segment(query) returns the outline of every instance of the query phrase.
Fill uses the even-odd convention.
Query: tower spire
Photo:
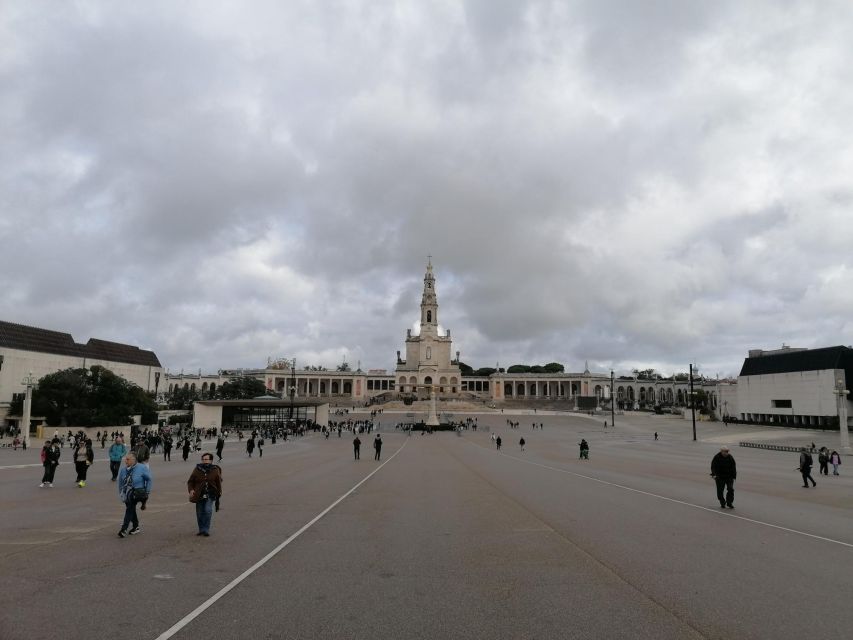
[[[421,327],[422,333],[425,331],[430,333],[437,334],[438,320],[437,316],[438,312],[438,306],[435,288],[435,279],[432,271],[431,256],[428,256],[428,262],[426,272],[424,278],[424,286],[421,307]]]

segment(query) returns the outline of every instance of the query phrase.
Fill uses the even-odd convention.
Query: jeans
[[[110,468],[112,476],[112,480],[115,481],[117,478],[120,469],[121,461],[114,461],[110,460]]]
[[[839,475],[838,470],[838,464],[833,463],[833,475]]]
[[[48,483],[53,484],[54,478],[57,464],[44,463],[44,474],[42,480],[43,483]]]
[[[135,529],[139,526],[139,522],[136,510],[137,501],[130,496],[125,503],[126,507],[126,510],[122,526],[122,530],[127,531],[131,523]]]
[[[735,479],[729,478],[724,478],[716,477],[714,478],[716,485],[718,499],[721,505],[726,505],[731,506],[733,503],[734,493],[733,484]],[[726,494],[724,498],[723,491],[724,487],[726,490]]]
[[[811,467],[801,467],[801,473],[803,480],[804,486],[808,486],[808,481],[811,481],[813,486],[817,485],[811,475]]]
[[[212,496],[205,499],[201,499],[195,503],[198,528],[200,533],[209,533],[211,524],[215,500]]]

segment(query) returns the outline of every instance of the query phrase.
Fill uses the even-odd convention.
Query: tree
[[[113,373],[104,367],[96,365],[90,368],[67,369],[43,376],[33,394],[33,414],[44,415],[48,424],[52,426],[86,427],[123,426],[132,424],[132,415],[140,414],[151,423],[156,422],[156,406],[152,397],[138,386]]]
[[[635,378],[639,380],[657,380],[661,379],[661,375],[652,368],[649,369],[642,370],[634,369],[633,372]]]
[[[461,376],[470,376],[475,375],[473,368],[465,363],[460,361],[458,365],[461,371]]]
[[[508,366],[507,373],[526,373],[530,372],[530,367],[526,365],[520,365],[516,364],[509,367]]]
[[[268,391],[261,380],[248,376],[243,376],[239,377],[233,377],[227,382],[218,387],[216,395],[218,399],[250,399],[258,396],[265,395]]]
[[[548,363],[542,367],[545,373],[563,373],[565,370],[564,365],[556,362]]]
[[[479,369],[475,371],[473,375],[487,377],[498,371],[496,368],[489,367],[485,367]]]

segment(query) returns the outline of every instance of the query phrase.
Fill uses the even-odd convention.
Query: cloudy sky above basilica
[[[0,5],[0,165],[1,319],[151,348],[171,371],[262,365],[268,357],[297,357],[298,364],[337,365],[343,357],[366,368],[392,368],[408,327],[417,320],[426,256],[434,256],[441,324],[450,328],[463,360],[475,367],[558,361],[574,371],[655,367],[668,375],[696,361],[706,375],[736,374],[748,348],[853,344],[853,6],[848,2],[565,1],[371,2],[53,2],[7,0]]]

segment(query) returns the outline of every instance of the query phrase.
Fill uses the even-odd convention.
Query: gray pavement
[[[385,414],[383,461],[373,461],[372,436],[362,435],[362,460],[353,461],[350,438],[311,436],[266,448],[263,459],[246,459],[243,447],[232,441],[225,448],[223,510],[215,515],[211,538],[196,538],[193,506],[186,501],[184,485],[192,466],[174,455],[171,464],[153,457],[154,491],[148,510],[141,513],[143,534],[122,540],[115,536],[123,513],[106,463],[95,463],[87,488],[77,489],[70,464],[58,469],[56,489],[39,489],[40,468],[16,465],[37,463],[38,452],[0,451],[0,591],[0,638],[8,640],[44,638],[159,638],[177,623],[187,623],[168,637],[256,638],[777,638],[783,635],[846,636],[853,624],[847,601],[853,561],[853,459],[845,458],[840,477],[819,478],[817,489],[801,489],[795,454],[733,447],[739,470],[734,511],[720,511],[709,474],[710,459],[722,443],[735,444],[746,434],[771,442],[836,446],[829,434],[700,423],[700,442],[692,443],[689,420],[643,414],[618,415],[616,428],[602,429],[603,419],[560,415],[520,415],[521,429],[506,429],[507,414],[478,415],[479,424],[502,436],[504,447],[499,454],[485,431],[407,437],[386,429],[396,416]],[[590,461],[577,460],[577,444],[582,436],[591,443]],[[230,584],[231,588],[193,619],[187,616]],[[244,573],[289,539],[287,544],[248,574]],[[532,421],[545,423],[544,430],[530,430]],[[523,454],[517,443],[522,436],[528,443]]]

